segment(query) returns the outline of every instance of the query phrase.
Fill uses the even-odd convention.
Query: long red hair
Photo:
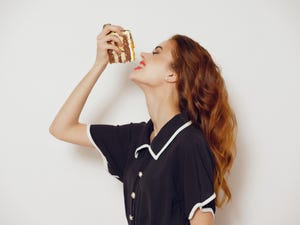
[[[187,110],[189,116],[193,123],[201,129],[209,145],[214,157],[215,166],[214,171],[214,187],[216,194],[216,206],[220,207],[231,199],[231,192],[226,180],[227,176],[230,172],[236,153],[236,139],[237,123],[235,115],[229,104],[228,95],[224,80],[221,74],[220,68],[216,65],[208,51],[195,41],[187,36],[177,34],[170,38],[174,46],[172,53],[174,60],[171,66],[178,75],[177,89],[178,93],[180,110]]]

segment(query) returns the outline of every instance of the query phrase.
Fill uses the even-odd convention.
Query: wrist
[[[103,71],[106,67],[108,63],[102,62],[95,62],[92,67],[94,69]]]

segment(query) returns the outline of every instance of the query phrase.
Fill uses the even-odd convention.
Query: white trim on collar
[[[179,133],[184,129],[192,124],[192,121],[188,121],[176,130],[170,138],[159,152],[158,154],[155,154],[150,145],[148,144],[144,144],[140,146],[136,149],[134,155],[136,159],[138,156],[138,151],[144,148],[148,148],[149,151],[152,157],[153,157],[156,161],[159,157],[168,146]]]

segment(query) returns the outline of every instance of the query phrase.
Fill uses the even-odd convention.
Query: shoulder
[[[129,127],[136,128],[142,127],[146,125],[146,122],[144,121],[140,121],[142,122],[131,122],[123,124],[119,124],[115,126],[125,126]]]
[[[127,125],[130,129],[133,134],[133,135],[138,136],[139,136],[139,134],[143,133],[147,128],[147,123],[144,121],[140,121],[142,122],[131,122],[128,124]]]
[[[140,122],[131,122],[123,124],[118,124],[112,127],[114,127],[118,129],[126,131],[132,133],[137,133],[144,129],[145,129],[146,125],[146,122],[144,121]]]
[[[179,144],[179,147],[185,147],[183,148],[191,147],[189,148],[202,147],[208,147],[208,143],[202,131],[194,125],[192,123],[192,125],[188,127],[183,131],[178,144]]]
[[[109,124],[91,124],[89,128],[87,128],[90,133],[92,139],[99,142],[105,142],[103,141],[110,142],[115,139],[121,142],[129,142],[138,136],[144,130],[146,126],[146,122],[142,121],[143,122],[129,122],[129,123],[113,125]]]
[[[129,128],[138,130],[140,129],[144,129],[142,128],[146,127],[146,122],[144,121],[140,121],[142,122],[130,122],[126,124],[118,125],[116,126],[125,126]]]
[[[177,148],[179,157],[182,158],[190,158],[199,157],[206,160],[213,160],[213,156],[207,140],[206,139],[202,131],[194,125],[192,123],[192,125],[186,128],[182,133],[181,137],[179,138]]]

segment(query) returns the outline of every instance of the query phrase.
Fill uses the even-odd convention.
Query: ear
[[[165,76],[165,80],[168,82],[175,83],[173,82],[177,82],[178,78],[177,74],[175,73],[173,73]]]

